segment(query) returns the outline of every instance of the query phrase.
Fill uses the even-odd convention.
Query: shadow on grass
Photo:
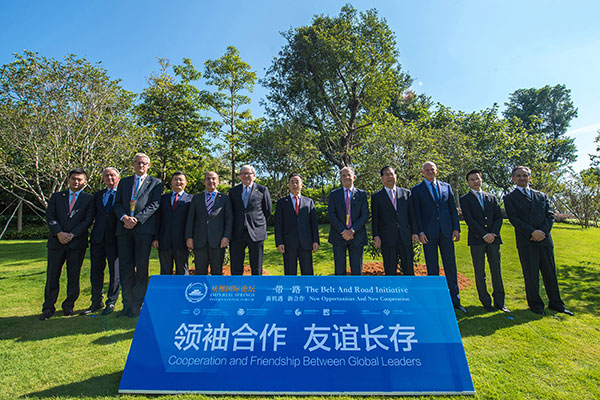
[[[20,398],[43,398],[76,397],[89,397],[93,398],[100,397],[112,397],[117,395],[119,383],[121,378],[122,372],[115,372],[115,373],[94,377],[85,380],[80,382],[76,382],[59,386],[42,391],[25,394]]]
[[[68,317],[62,316],[62,311],[58,311],[47,321],[38,321],[39,314],[27,316],[11,317],[0,317],[0,340],[12,339],[18,342],[41,341],[63,336],[97,334],[101,332],[110,332],[114,330],[124,330],[128,332],[122,332],[97,339],[91,343],[99,345],[111,344],[123,340],[131,340],[137,323],[137,319],[121,318],[117,319],[115,314],[104,316],[97,315],[89,316],[81,316],[77,315]]]
[[[600,282],[600,270],[597,265],[590,262],[580,262],[579,265],[568,265],[562,264],[558,266],[558,276],[561,295],[568,308],[577,311],[596,312],[600,307],[600,291],[598,282]],[[571,306],[565,298],[577,300],[579,304]]]
[[[510,313],[499,312],[488,313],[481,307],[471,307],[466,307],[469,313],[461,317],[459,315],[458,324],[462,337],[475,336],[488,336],[495,333],[498,330],[508,328],[538,320],[545,317],[533,313],[528,309],[524,309],[514,310]]]

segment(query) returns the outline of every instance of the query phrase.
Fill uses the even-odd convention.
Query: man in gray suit
[[[147,175],[150,165],[150,160],[148,156],[142,153],[137,153],[132,163],[135,175],[121,179],[117,190],[114,207],[114,211],[120,222],[117,226],[116,234],[117,238],[119,259],[119,274],[121,279],[122,289],[123,309],[118,316],[138,317],[143,302],[148,282],[148,270],[151,245],[156,229],[157,212],[163,187],[159,179]]]
[[[211,275],[222,275],[222,268],[225,250],[231,240],[233,217],[231,206],[228,195],[218,192],[219,178],[216,172],[210,171],[205,174],[204,184],[206,188],[205,192],[193,196],[188,214],[185,231],[186,245],[189,250],[194,252],[196,275],[207,275],[210,266]]]

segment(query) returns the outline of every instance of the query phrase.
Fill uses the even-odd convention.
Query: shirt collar
[[[181,192],[177,192],[173,191],[172,193],[172,197],[173,197],[177,194],[181,197],[185,192],[182,190]]]
[[[69,191],[69,197],[71,197],[74,193],[76,196],[77,198],[83,189],[80,190],[76,192],[73,192],[70,188]]]
[[[480,194],[483,195],[483,191],[479,190],[480,191],[473,190],[475,189],[469,189],[476,195]]]
[[[289,194],[290,198],[294,199],[294,198],[296,195],[295,195],[290,192]],[[299,199],[300,198],[302,197],[301,194],[299,194],[297,195]]]
[[[141,176],[135,175],[136,179],[141,179],[143,180],[149,175],[145,174]]]

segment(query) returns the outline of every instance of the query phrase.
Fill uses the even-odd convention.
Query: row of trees
[[[472,114],[455,111],[409,89],[413,79],[401,68],[396,37],[375,9],[361,12],[346,4],[337,16],[316,15],[311,24],[283,32],[286,42],[260,82],[269,91],[262,103],[266,111],[265,118],[253,118],[249,110],[250,96],[259,78],[234,47],[229,47],[221,58],[205,61],[203,72],[196,69],[189,58],[173,66],[165,59],[159,59],[159,71],[148,78],[148,85],[139,96],[127,91],[99,65],[71,55],[59,62],[27,51],[0,69],[0,187],[6,195],[25,200],[32,208],[42,212],[51,193],[64,187],[69,168],[80,165],[92,174],[91,186],[100,186],[99,172],[107,164],[126,169],[134,152],[142,149],[153,158],[153,173],[166,182],[171,173],[179,168],[187,172],[193,190],[201,190],[203,171],[214,168],[230,185],[236,182],[236,169],[243,163],[253,163],[276,196],[284,193],[288,173],[302,171],[307,185],[323,198],[336,180],[336,171],[344,165],[357,168],[360,186],[372,191],[380,186],[378,171],[384,164],[397,166],[401,186],[411,186],[419,181],[422,162],[433,159],[438,165],[442,178],[451,182],[459,192],[465,189],[464,172],[475,167],[482,170],[489,189],[500,194],[511,188],[510,169],[519,163],[531,166],[536,172],[534,185],[554,195],[558,206],[574,215],[593,215],[586,221],[597,221],[599,158],[594,155],[589,171],[569,175],[568,166],[576,159],[574,141],[565,135],[571,120],[578,115],[565,85],[515,90],[509,97],[502,115],[497,104]],[[589,212],[580,212],[582,199],[589,199]]]

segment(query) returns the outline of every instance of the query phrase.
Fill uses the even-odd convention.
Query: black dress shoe
[[[104,316],[108,315],[114,311],[114,304],[107,304],[103,311],[102,311],[101,315]]]
[[[531,310],[533,313],[544,316],[545,315],[546,315],[545,311],[543,309],[541,310]]]
[[[73,309],[63,309],[63,312],[64,316],[73,316],[75,313]]]
[[[54,311],[50,310],[43,310],[42,314],[39,316],[39,320],[42,321],[48,320],[54,313]]]
[[[126,317],[128,316],[131,311],[129,308],[121,310],[117,314],[117,318]]]
[[[496,309],[497,307],[497,309],[506,313],[511,313],[511,311],[505,306],[495,306]]]
[[[573,316],[574,314],[573,312],[565,308],[561,310],[552,309],[555,311],[566,314],[570,316]]]
[[[97,304],[93,304],[88,308],[80,313],[80,315],[84,316],[89,315],[103,308],[103,304],[101,303],[95,303]]]
[[[454,308],[459,311],[461,311],[461,312],[466,314],[467,313],[467,309],[461,305],[459,304],[460,305],[455,305]]]
[[[491,306],[484,306],[484,309],[488,312],[495,312],[495,308],[490,305]]]

